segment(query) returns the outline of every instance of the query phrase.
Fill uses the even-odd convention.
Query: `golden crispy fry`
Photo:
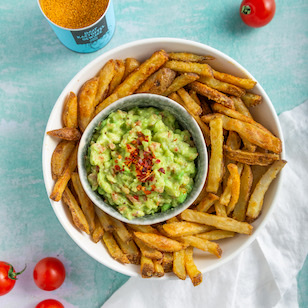
[[[95,243],[97,243],[102,239],[104,232],[104,230],[97,216],[98,215],[95,215],[94,222],[94,228],[92,234],[92,238]]]
[[[144,62],[123,81],[112,94],[96,107],[95,115],[97,114],[102,110],[113,102],[123,97],[133,94],[146,79],[156,71],[168,60],[168,56],[165,51],[161,50],[154,53],[149,59]]]
[[[134,240],[136,244],[139,248],[143,256],[150,258],[154,260],[154,259],[159,260],[163,258],[163,256],[162,252],[161,252],[156,249],[152,248],[147,245],[142,241],[135,237]]]
[[[172,272],[173,267],[174,253],[170,252],[164,252],[163,255],[162,259],[162,263],[161,263],[164,269],[164,271],[165,273],[170,272]]]
[[[260,215],[262,208],[263,204],[264,196],[270,185],[280,171],[285,165],[287,161],[281,160],[280,160],[273,163],[261,178],[257,184],[255,188],[250,197],[248,204],[246,216],[247,216],[247,220],[251,222],[255,220]]]
[[[78,129],[74,128],[65,127],[63,128],[58,129],[50,131],[49,131],[46,133],[50,136],[56,137],[65,140],[72,141],[76,141],[80,140],[81,136],[81,135]]]
[[[233,101],[235,109],[235,110],[248,117],[252,118],[252,116],[250,112],[246,106],[241,98],[239,97],[231,96],[233,97],[230,97]]]
[[[140,259],[141,255],[140,252],[135,243],[133,240],[126,242],[123,241],[120,237],[117,232],[114,232],[113,235],[116,240],[122,251],[127,257],[131,264],[140,264]]]
[[[51,162],[52,179],[57,179],[63,172],[65,167],[66,167],[68,160],[75,146],[75,142],[69,141],[64,140],[59,142],[54,151],[52,155]]]
[[[123,78],[123,80],[131,73],[140,66],[140,62],[137,59],[133,58],[126,58],[124,62],[125,62],[125,70]]]
[[[189,112],[189,113],[193,115],[198,116],[202,113],[202,109],[200,105],[198,105],[184,88],[182,88],[177,91],[177,92],[182,99],[184,103],[186,108]]]
[[[171,60],[175,60],[187,62],[196,62],[203,63],[208,60],[214,60],[215,58],[211,56],[206,56],[200,55],[184,52],[171,52],[169,53],[168,53],[170,61]]]
[[[210,214],[187,209],[188,210],[184,210],[181,214],[181,218],[184,220],[212,226],[222,230],[231,231],[244,234],[251,234],[252,232],[253,227],[249,224],[245,222],[240,222],[228,217],[221,217],[214,215]]]
[[[113,232],[114,230],[114,225],[113,225],[109,215],[96,206],[94,208],[97,216],[98,216],[100,222],[103,227],[104,231],[109,232]]]
[[[211,110],[210,104],[208,100],[205,96],[199,95],[198,97],[200,101],[203,111],[203,115],[207,114],[212,113],[212,108]],[[195,90],[190,90],[193,91]],[[197,93],[196,90],[195,92]]]
[[[66,98],[64,104],[62,115],[62,120],[65,127],[73,128],[77,128],[78,127],[77,110],[77,97],[75,93],[71,92],[70,92],[68,96]]]
[[[177,237],[196,234],[201,233],[208,231],[212,229],[212,227],[184,221],[180,221],[182,222],[177,222],[169,223],[165,224],[162,226],[167,235],[171,237]]]
[[[161,263],[161,260],[153,260],[154,268],[155,271],[154,276],[160,277],[164,276],[164,269]]]
[[[214,204],[216,215],[218,216],[227,217],[227,213],[226,208],[223,204],[221,204],[219,200],[217,202],[216,200]]]
[[[129,227],[135,231],[146,233],[155,233],[159,234],[159,233],[156,229],[149,225],[139,225],[131,224],[127,224]]]
[[[248,90],[253,88],[256,84],[256,82],[251,79],[245,78],[235,77],[235,76],[213,70],[213,75],[215,78],[224,82],[226,82]]]
[[[205,84],[210,87],[219,91],[225,93],[239,97],[243,96],[246,92],[245,90],[229,83],[224,82],[214,78],[215,77],[208,77],[202,76],[198,81]]]
[[[111,95],[118,85],[122,82],[125,71],[125,65],[123,60],[116,60],[115,71],[115,73],[109,85],[108,93],[107,96]]]
[[[63,193],[62,198],[63,202],[69,207],[70,213],[71,211],[73,221],[76,227],[82,231],[87,232],[85,233],[90,234],[89,227],[89,226],[85,217],[77,202],[75,198],[71,192],[68,187],[66,187]]]
[[[222,251],[218,244],[214,242],[209,241],[205,239],[200,238],[196,236],[184,236],[178,239],[180,240],[187,245],[195,247],[199,249],[213,254],[217,257],[220,258],[222,253]]]
[[[174,92],[172,93],[167,97],[175,101],[179,104],[185,108],[185,105],[183,100],[182,99],[177,93]]]
[[[227,208],[227,215],[232,212],[238,200],[240,192],[240,173],[238,169],[237,165],[230,163],[227,167],[229,171],[230,175],[231,183],[231,196],[230,201]]]
[[[219,117],[210,121],[210,127],[211,149],[211,155],[209,163],[209,168],[207,180],[207,184],[206,188],[207,192],[217,193],[223,174],[223,130],[222,121]]]
[[[226,95],[202,83],[198,81],[195,81],[191,83],[190,82],[189,87],[197,92],[197,93],[206,97],[209,99],[221,104],[229,108],[235,109],[234,108],[234,104],[232,100]]]
[[[246,93],[246,94],[241,97],[247,108],[248,107],[253,107],[259,105],[262,101],[262,97],[259,95],[247,92]]]
[[[172,83],[174,80],[176,76],[176,72],[170,69],[163,67],[153,74],[139,87],[135,93],[150,93],[155,94],[162,95]]]
[[[95,223],[94,221],[95,217],[95,213],[94,206],[92,202],[89,198],[85,192],[83,188],[80,180],[79,175],[76,171],[71,174],[71,180],[75,191],[78,197],[79,202],[86,218],[88,222],[90,231],[91,232],[93,231],[95,227]]]
[[[192,115],[193,117],[199,125],[200,128],[202,132],[205,139],[206,144],[208,147],[211,143],[210,138],[210,131],[208,126],[203,122],[199,116]]]
[[[175,92],[182,88],[188,84],[198,79],[199,79],[199,75],[198,75],[194,73],[185,73],[181,74],[173,80],[173,81],[164,92],[162,95],[167,96],[174,92]]]
[[[118,234],[122,241],[127,242],[133,239],[133,237],[131,233],[126,228],[124,223],[118,220],[111,216],[109,216],[110,219],[113,226],[114,232]]]
[[[97,91],[99,79],[98,77],[95,77],[85,82],[78,94],[78,120],[79,128],[83,133],[89,123],[92,119],[94,115],[95,105],[95,99]]]
[[[116,242],[111,232],[105,232],[103,236],[102,242],[104,243],[109,253],[112,257],[113,258],[119,262],[126,264],[128,264],[130,263],[126,255],[122,252],[120,248]]]
[[[182,73],[194,73],[203,76],[213,76],[212,70],[210,66],[204,63],[204,64],[197,63],[191,62],[187,62],[174,60],[170,60],[166,62],[165,67],[169,68],[175,71]]]
[[[197,237],[211,241],[213,241],[227,238],[234,237],[235,233],[236,232],[221,230],[213,230],[211,231],[196,235]]]
[[[215,201],[219,200],[219,197],[217,195],[210,193],[206,193],[206,195],[205,196],[197,206],[195,209],[198,211],[203,212],[207,212],[210,207],[215,203]]]
[[[78,145],[76,145],[71,154],[68,160],[65,168],[62,174],[58,178],[50,195],[50,199],[54,200],[55,201],[60,201],[62,197],[63,192],[66,188],[67,184],[71,177],[71,173],[76,169],[77,165],[77,159]]]
[[[185,266],[187,273],[191,280],[194,286],[195,286],[199,285],[202,281],[202,274],[197,268],[194,262],[193,257],[193,247],[189,246],[191,247],[186,248],[185,251]]]
[[[154,233],[150,233],[134,232],[135,237],[139,239],[149,246],[160,251],[167,252],[171,252],[178,251],[186,247],[185,246],[179,242],[161,235],[158,235]]]
[[[235,119],[231,118],[227,116],[214,113],[216,114],[202,116],[201,118],[205,123],[209,123],[213,118],[217,117],[221,117],[223,121],[223,129],[229,130],[236,131],[240,136],[245,138],[252,143],[278,154],[282,152],[282,145],[281,140],[265,130],[258,127],[252,124]]]
[[[201,102],[196,92],[197,91],[191,90],[190,89],[189,94],[194,100],[197,104],[201,106]]]
[[[98,83],[97,90],[94,103],[94,106],[96,106],[106,98],[109,88],[109,86],[115,75],[116,71],[116,61],[112,59],[111,59],[103,66],[99,72],[98,77],[99,78]]]
[[[149,258],[143,255],[141,255],[141,274],[142,278],[148,278],[152,277],[155,273],[155,269],[153,261]]]
[[[239,149],[241,146],[241,139],[237,133],[233,131],[229,131],[229,133],[226,141],[226,145],[232,149],[235,150]]]
[[[238,201],[234,209],[232,216],[232,218],[237,220],[240,221],[244,221],[246,216],[246,211],[249,198],[253,180],[253,176],[251,168],[249,165],[244,165],[243,171],[241,175],[241,180],[240,193]]]
[[[186,273],[185,262],[185,251],[184,249],[177,252],[174,252],[173,256],[173,271],[175,275],[179,278],[183,280],[185,280],[187,275]]]
[[[173,217],[167,220],[166,223],[170,223],[179,222],[181,221],[175,216],[176,217]]]

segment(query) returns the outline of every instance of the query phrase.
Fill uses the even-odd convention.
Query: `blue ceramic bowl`
[[[170,99],[165,97],[153,94],[134,94],[123,98],[113,103],[103,110],[93,119],[84,132],[80,142],[78,154],[78,170],[83,188],[94,204],[110,215],[117,219],[127,223],[144,225],[149,224],[153,224],[164,221],[177,215],[190,206],[198,196],[204,185],[207,173],[208,163],[208,159],[206,146],[203,135],[197,123],[194,119],[182,106]],[[110,205],[103,201],[102,196],[92,190],[87,178],[87,173],[85,163],[85,158],[94,130],[100,122],[109,116],[109,114],[117,110],[122,110],[126,111],[136,107],[154,107],[159,109],[168,111],[175,117],[182,128],[188,130],[191,134],[199,155],[195,161],[197,172],[194,179],[194,187],[184,202],[173,208],[166,211],[140,217],[129,220],[124,217],[115,209]]]

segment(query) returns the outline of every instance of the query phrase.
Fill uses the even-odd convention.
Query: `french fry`
[[[208,252],[213,254],[217,257],[220,258],[222,253],[222,251],[220,247],[217,243],[209,241],[205,239],[200,238],[196,236],[184,236],[178,239],[187,245],[195,247],[203,251]]]
[[[106,98],[108,93],[109,87],[109,86],[115,75],[116,71],[116,61],[112,59],[110,59],[101,69],[98,74],[98,78],[99,78],[98,82],[96,96],[95,94],[94,106],[96,106]]]
[[[116,60],[115,71],[115,73],[109,85],[108,93],[107,96],[111,95],[118,85],[122,82],[125,71],[125,65],[123,60]]]
[[[230,163],[227,167],[230,173],[231,185],[231,196],[230,201],[227,207],[227,215],[232,212],[238,200],[240,192],[240,173],[238,169],[237,165]]]
[[[144,82],[136,91],[135,93],[150,93],[155,94],[162,95],[172,83],[174,81],[176,74],[176,72],[170,69],[164,67],[162,68],[161,68],[153,74],[146,80]]]
[[[285,160],[280,160],[273,163],[264,174],[259,181],[256,186],[250,197],[248,204],[246,215],[247,216],[247,220],[250,222],[254,221],[261,213],[263,204],[264,196],[270,185],[282,168],[285,166],[286,162]]]
[[[217,193],[220,183],[222,179],[223,171],[223,131],[222,120],[218,117],[209,122],[210,127],[211,149],[211,155],[209,163],[209,169],[208,173],[206,190],[208,192]]]
[[[241,97],[241,98],[247,107],[254,107],[258,105],[262,102],[262,97],[259,95],[247,92]]]
[[[196,236],[203,239],[211,241],[213,241],[227,238],[234,237],[235,233],[236,232],[221,230],[213,230],[204,233],[198,234]]]
[[[117,232],[114,232],[113,235],[116,240],[122,251],[127,257],[131,264],[140,264],[140,259],[141,255],[134,241],[130,240],[132,241],[125,242],[122,240]]]
[[[199,285],[202,281],[202,274],[197,268],[194,262],[193,257],[193,247],[189,246],[191,247],[186,248],[185,251],[185,265],[186,271],[192,282],[194,286],[195,286]]]
[[[228,82],[229,83],[248,90],[252,89],[256,84],[257,83],[253,80],[248,78],[244,78],[236,77],[234,76],[229,74],[223,73],[213,70],[213,76],[217,79],[224,82]]]
[[[130,263],[127,257],[122,251],[115,240],[111,232],[105,232],[103,236],[102,242],[104,243],[108,251],[112,258],[113,258],[119,262],[124,264],[128,264]]]
[[[227,213],[226,208],[223,204],[221,204],[219,200],[217,202],[216,200],[214,204],[216,215],[218,216],[227,217]]]
[[[133,238],[132,234],[126,228],[124,223],[118,220],[111,216],[109,217],[113,226],[114,232],[115,233],[117,233],[123,242],[127,242],[126,243],[132,240]]]
[[[168,52],[169,58],[169,59],[174,60],[182,61],[187,62],[196,62],[203,63],[208,60],[214,60],[215,58],[211,56],[205,55],[199,55],[191,53],[183,52],[170,52],[169,54]]]
[[[176,217],[173,217],[167,220],[166,223],[170,223],[179,222],[181,221],[175,216]]]
[[[173,267],[174,253],[170,252],[164,252],[163,255],[162,259],[162,263],[161,263],[164,269],[164,271],[165,273],[172,272]]]
[[[94,228],[91,235],[94,242],[97,243],[102,239],[104,232],[104,230],[97,216],[98,215],[95,215],[94,222]]]
[[[68,187],[66,187],[63,193],[62,197],[63,201],[68,207],[71,213],[73,221],[75,225],[78,229],[87,233],[88,234],[90,234],[89,227],[89,226],[85,217],[77,202],[75,198],[71,192]]]
[[[182,73],[194,73],[203,76],[213,76],[213,73],[211,67],[207,64],[203,64],[192,62],[187,62],[174,60],[170,60],[165,63],[165,67],[169,68],[175,71]]]
[[[226,145],[232,149],[235,150],[239,149],[241,146],[241,139],[237,133],[233,131],[229,131],[229,133],[226,141]]]
[[[133,58],[126,58],[124,62],[125,62],[125,70],[123,78],[123,80],[131,73],[140,66],[140,62],[137,59]]]
[[[198,97],[200,101],[203,111],[203,115],[207,114],[212,113],[212,108],[211,110],[210,103],[209,104],[208,99],[204,96],[199,95]],[[195,90],[190,90],[193,91]],[[196,90],[195,92],[197,93]]]
[[[221,217],[214,215],[206,213],[196,211],[188,209],[186,209],[180,215],[183,220],[209,225],[217,228],[222,230],[231,231],[244,234],[249,234],[249,236],[252,232],[253,228],[249,223],[244,222],[240,222],[228,217]]]
[[[52,177],[54,180],[58,178],[63,173],[64,169],[66,166],[69,158],[72,152],[75,147],[75,143],[76,142],[63,140],[59,142],[54,151],[52,155],[51,161],[51,165]]]
[[[201,102],[196,92],[197,91],[191,90],[190,89],[189,94],[194,100],[197,104],[201,106]],[[203,109],[202,112],[203,114]]]
[[[246,211],[249,198],[253,180],[253,176],[251,168],[249,165],[244,165],[243,171],[241,175],[241,182],[239,198],[232,215],[232,218],[237,220],[240,221],[244,221],[246,216]]]
[[[135,237],[139,239],[149,246],[160,251],[167,252],[171,252],[178,251],[186,247],[185,246],[179,242],[161,235],[158,235],[154,233],[150,233],[134,232]]]
[[[224,82],[214,78],[215,77],[208,77],[202,76],[198,81],[205,84],[210,87],[219,91],[225,93],[239,97],[243,96],[245,94],[245,90],[229,83]]]
[[[62,120],[65,127],[73,128],[77,128],[78,126],[77,113],[77,97],[75,93],[74,92],[70,92],[68,96],[66,98],[64,102],[64,105],[62,115]]]
[[[278,154],[268,153],[255,152],[251,152],[240,150],[234,150],[227,146],[224,146],[224,152],[225,154],[229,159],[249,165],[254,165],[267,166],[280,159],[280,157]]]
[[[206,195],[205,196],[197,206],[195,209],[198,211],[203,212],[207,212],[210,207],[215,203],[215,201],[219,200],[219,197],[217,195],[210,193],[206,193]]]
[[[95,217],[95,213],[94,206],[92,202],[89,198],[85,192],[83,188],[80,180],[79,175],[76,171],[71,174],[71,180],[75,191],[77,195],[83,212],[88,222],[90,231],[91,232],[93,231],[95,227],[95,223],[94,221]]]
[[[179,104],[185,108],[185,106],[184,102],[180,96],[175,92],[172,93],[167,97],[175,101]]]
[[[156,229],[149,225],[141,225],[131,224],[127,224],[129,227],[130,228],[134,230],[135,231],[146,233],[155,233],[159,234],[159,233]]]
[[[199,125],[205,139],[206,145],[209,146],[211,142],[210,139],[210,131],[208,126],[203,122],[199,116],[192,115],[193,117]]]
[[[192,89],[197,92],[197,93],[206,97],[209,99],[221,104],[229,108],[235,109],[234,108],[234,104],[231,98],[230,98],[226,95],[202,83],[198,81],[195,81],[191,83],[190,82],[189,87]]]
[[[50,136],[59,138],[65,140],[72,141],[76,141],[80,140],[81,136],[81,135],[78,129],[74,128],[65,127],[58,129],[49,131],[46,133]]]
[[[113,232],[114,230],[114,225],[113,225],[109,215],[96,206],[94,208],[100,222],[103,227],[104,231],[109,232]]]
[[[152,277],[155,273],[155,269],[153,261],[149,258],[143,255],[141,255],[141,274],[142,278],[148,278]]]
[[[205,232],[209,230],[211,230],[212,227],[184,221],[169,223],[162,225],[162,226],[167,235],[171,237],[179,237],[188,235],[192,235]]]
[[[168,87],[162,94],[162,95],[167,96],[174,92],[175,92],[182,88],[188,84],[198,79],[199,79],[199,75],[198,75],[194,73],[184,73],[182,74],[181,74],[173,80],[171,84]]]
[[[152,248],[147,245],[142,241],[135,237],[134,240],[136,244],[139,248],[143,256],[147,257],[154,260],[154,259],[159,260],[163,258],[163,256],[162,252],[161,252],[156,249]]]
[[[95,77],[85,82],[78,94],[78,124],[81,131],[84,132],[84,131],[89,123],[92,119],[94,115],[95,105],[95,99],[97,91],[99,79],[98,77]]]
[[[261,129],[258,127],[252,124],[235,119],[229,117],[224,115],[214,113],[216,114],[202,116],[201,118],[205,123],[209,123],[213,118],[218,117],[222,118],[223,126],[224,129],[229,130],[236,131],[240,136],[245,138],[252,143],[257,145],[263,148],[278,154],[282,152],[282,147],[281,140],[265,130]]]
[[[195,116],[199,116],[202,112],[202,110],[201,106],[197,104],[189,94],[184,88],[182,88],[177,91],[178,94],[182,99],[185,105],[185,107],[189,112],[191,114]]]
[[[165,51],[161,50],[152,54],[150,58],[144,62],[123,81],[112,94],[96,107],[95,115],[97,114],[102,110],[113,102],[123,97],[133,94],[145,80],[162,66],[168,60],[168,56]]]
[[[180,279],[185,280],[187,275],[186,273],[185,262],[185,251],[184,249],[173,253],[173,271],[176,276]]]
[[[55,201],[60,201],[62,197],[62,195],[67,185],[67,184],[71,177],[71,173],[76,169],[77,165],[77,159],[78,145],[76,145],[71,154],[64,170],[62,174],[58,178],[50,195],[50,199],[54,200]]]
[[[154,276],[160,277],[164,276],[165,273],[164,270],[163,266],[161,264],[161,259],[160,261],[156,260],[153,260],[154,268],[155,271]]]
[[[252,118],[252,116],[249,110],[244,103],[240,97],[231,96],[230,98],[232,99],[234,104],[235,110],[248,117]]]

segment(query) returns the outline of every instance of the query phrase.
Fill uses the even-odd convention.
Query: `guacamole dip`
[[[98,192],[106,202],[118,210],[124,217],[131,219],[158,212],[162,212],[183,203],[193,186],[196,169],[194,161],[198,155],[197,150],[192,141],[190,134],[187,130],[181,130],[174,116],[167,112],[149,106],[149,108],[134,108],[127,112],[119,110],[112,113],[103,121],[96,128],[88,149],[88,154],[86,158],[87,166],[88,180],[93,190]]]

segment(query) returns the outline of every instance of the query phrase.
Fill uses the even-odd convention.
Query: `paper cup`
[[[109,42],[113,35],[115,28],[115,18],[114,13],[113,0],[109,0],[107,8],[104,14],[93,24],[83,28],[77,29],[70,29],[62,27],[57,25],[48,18],[43,11],[40,4],[40,0],[37,0],[40,9],[42,13],[47,20],[59,39],[63,45],[72,50],[76,52],[84,53],[88,53],[96,51],[102,48]]]

